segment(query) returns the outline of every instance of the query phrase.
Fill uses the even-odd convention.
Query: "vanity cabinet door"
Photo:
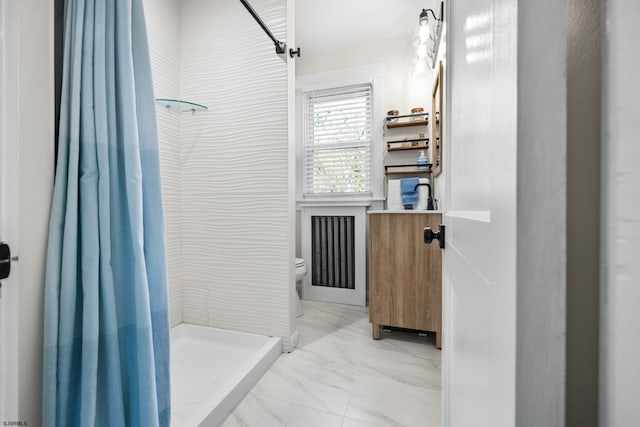
[[[441,249],[436,245],[426,245],[423,241],[423,227],[430,227],[437,230],[441,220],[441,214],[421,214],[385,213],[369,215],[369,252],[370,318],[373,328],[373,337],[379,340],[381,326],[393,326],[419,330],[436,332],[437,344],[440,348],[441,316]]]

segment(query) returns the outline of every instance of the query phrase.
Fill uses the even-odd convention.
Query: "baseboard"
[[[299,334],[297,330],[289,337],[289,338],[286,343],[283,340],[283,352],[286,353],[290,353],[294,351],[294,350],[297,346],[299,342]]]

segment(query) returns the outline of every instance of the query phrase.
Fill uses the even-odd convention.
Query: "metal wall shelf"
[[[390,129],[394,128],[398,128],[414,126],[422,126],[427,125],[428,121],[428,113],[416,113],[418,114],[413,114],[393,116],[386,116],[386,127]],[[409,120],[402,121],[399,119],[404,119],[409,117]]]
[[[415,126],[423,126],[427,125],[428,121],[425,119],[420,119],[416,120],[412,120],[403,122],[390,122],[388,121],[386,125],[389,129],[395,128],[399,128]]]
[[[413,146],[395,147],[390,147],[386,150],[392,152],[394,151],[413,150],[425,150],[429,148],[429,144],[420,144],[418,145]]]
[[[388,165],[384,165],[385,171],[385,175],[397,175],[420,174],[432,174],[432,164],[427,162],[427,170],[422,169],[418,169],[416,164],[410,164]],[[408,168],[406,169],[398,170],[395,168]]]
[[[415,138],[411,139],[407,139],[388,141],[386,142],[388,151],[414,150],[421,149],[428,149],[429,145],[429,138]],[[417,143],[414,145],[406,146],[393,146],[399,144],[406,144],[408,143]]]

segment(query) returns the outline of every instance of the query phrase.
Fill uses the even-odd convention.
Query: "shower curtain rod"
[[[270,39],[274,42],[276,54],[286,54],[286,43],[281,41],[277,40],[266,25],[248,2],[247,0],[240,0],[240,1],[264,31]],[[289,48],[289,55],[293,58],[296,53],[299,58],[300,54],[300,47],[295,51]]]

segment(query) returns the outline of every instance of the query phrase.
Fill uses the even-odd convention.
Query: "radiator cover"
[[[312,258],[311,263],[312,267],[311,286],[320,286],[338,288],[355,289],[355,228],[355,216],[345,216],[323,215],[323,216],[311,216]]]

